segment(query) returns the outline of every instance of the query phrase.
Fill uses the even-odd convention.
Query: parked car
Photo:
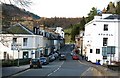
[[[74,60],[79,60],[79,56],[77,55],[73,55],[72,58]]]
[[[55,52],[53,55],[54,55],[55,59],[57,59],[59,55],[57,55],[59,54]]]
[[[54,55],[49,55],[49,62],[51,62],[55,60],[55,59]]]
[[[43,66],[44,65],[49,64],[49,59],[46,57],[40,57],[40,60]]]
[[[34,58],[36,59],[31,59],[30,62],[30,68],[42,68],[42,64],[39,58]]]
[[[66,60],[66,56],[63,54],[61,54],[59,58],[59,60]]]

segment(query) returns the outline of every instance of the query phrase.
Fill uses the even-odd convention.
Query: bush
[[[2,67],[8,67],[13,66],[17,66],[18,62],[18,59],[14,59],[16,60],[2,60]],[[28,59],[19,59],[19,65],[24,65],[29,64],[29,62],[31,58],[26,58]]]

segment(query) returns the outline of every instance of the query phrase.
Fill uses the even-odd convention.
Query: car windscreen
[[[46,58],[40,58],[40,60],[46,60]]]

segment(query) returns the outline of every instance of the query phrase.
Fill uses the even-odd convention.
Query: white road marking
[[[91,67],[88,68],[88,69],[81,74],[81,76],[85,76],[86,73],[90,70],[91,70]]]
[[[53,74],[54,73],[50,73],[50,74],[47,75],[49,76]]]
[[[60,69],[64,62],[64,60],[59,67],[55,70],[54,69],[53,73],[48,74],[47,76],[49,76],[56,72]]]
[[[29,68],[28,70],[26,70],[22,72],[18,73],[14,75],[11,76],[19,76],[19,75],[24,73],[30,70]]]

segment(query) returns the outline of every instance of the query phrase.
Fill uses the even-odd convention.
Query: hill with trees
[[[4,4],[0,4],[2,7],[2,22],[3,30],[10,27],[11,26],[11,22],[14,20],[19,21],[23,21],[28,18],[36,19],[40,19],[40,17],[39,16],[35,14],[25,10],[25,9],[18,8],[17,6],[10,4],[6,4],[2,3]]]

